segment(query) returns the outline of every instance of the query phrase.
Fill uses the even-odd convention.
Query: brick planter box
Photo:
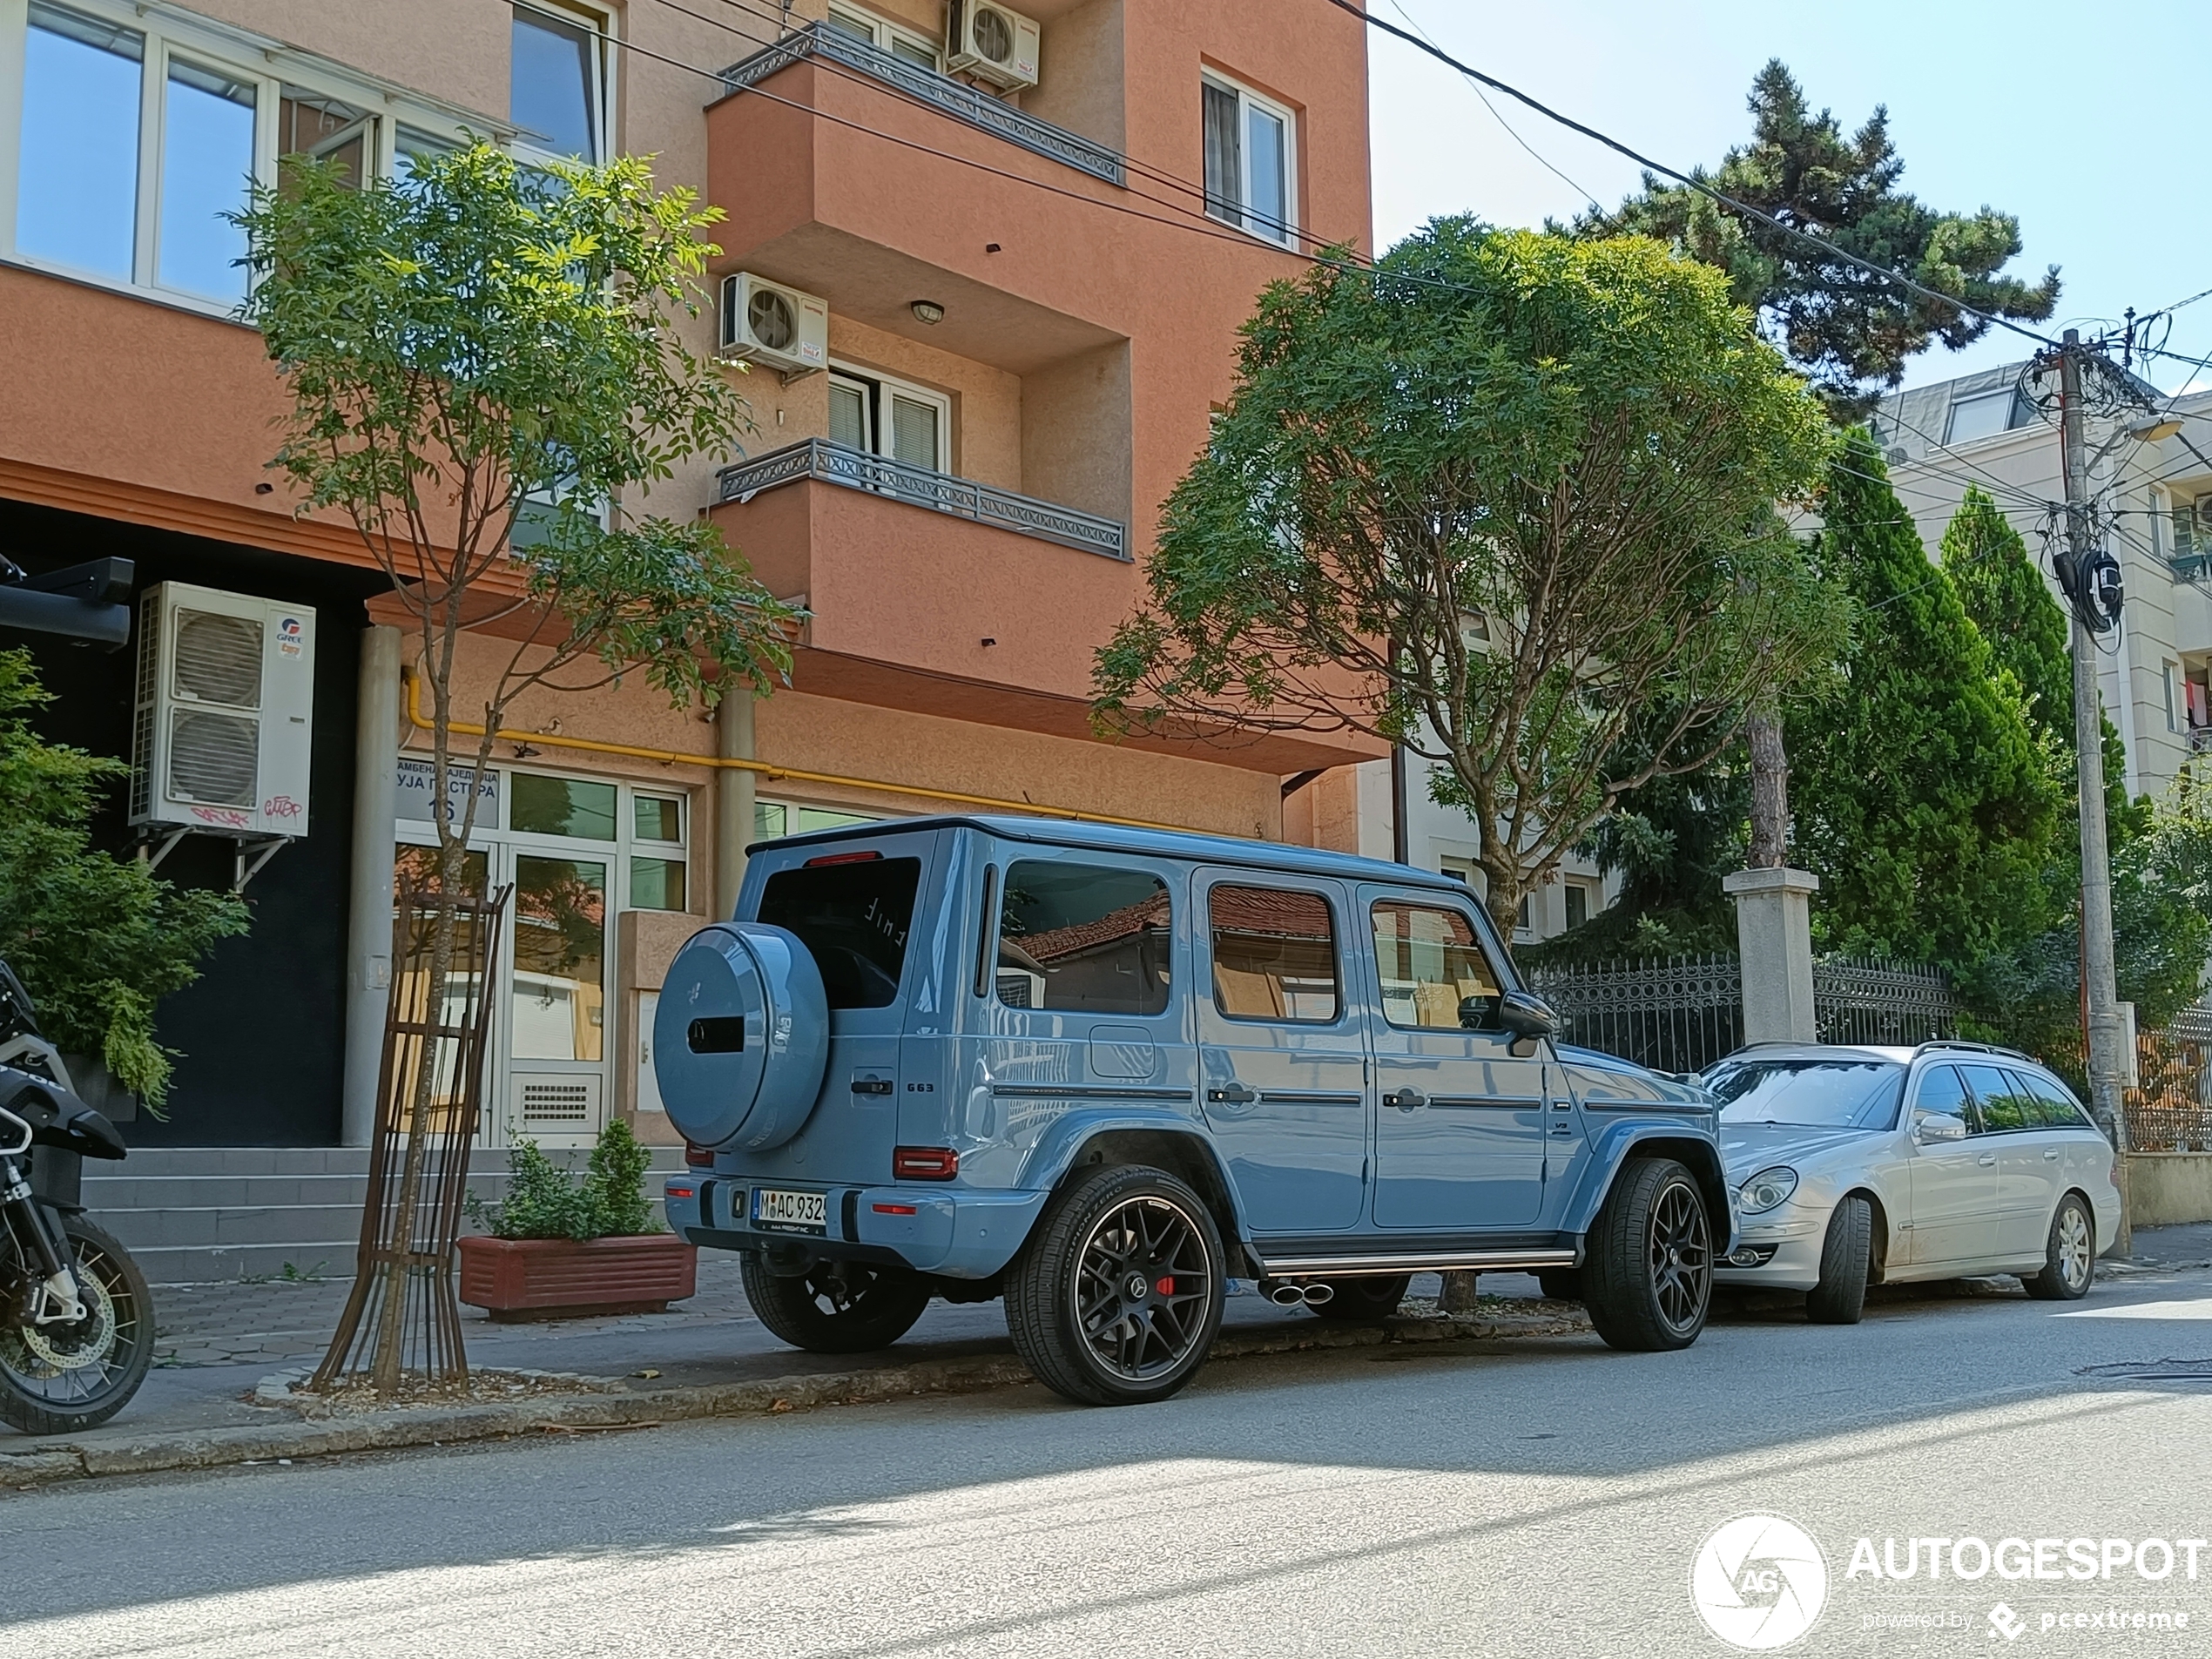
[[[670,1233],[577,1240],[560,1239],[509,1240],[471,1234],[460,1238],[460,1301],[487,1310],[494,1321],[516,1321],[664,1311],[670,1303],[695,1294],[697,1248]]]

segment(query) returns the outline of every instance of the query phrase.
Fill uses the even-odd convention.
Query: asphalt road
[[[1941,1294],[1880,1305],[1859,1328],[1814,1328],[1791,1312],[1728,1318],[1678,1356],[1613,1355],[1591,1339],[1394,1347],[1220,1363],[1173,1403],[1113,1412],[1069,1408],[1038,1388],[470,1449],[83,1485],[0,1498],[0,1655],[451,1655],[1037,1656],[1728,1654],[1692,1606],[1692,1559],[1721,1523],[1751,1512],[1797,1522],[1825,1559],[1825,1598],[1793,1653],[2212,1652],[2212,1546],[2155,1581],[2135,1575],[2141,1541],[2212,1538],[2212,1274],[2196,1271],[2104,1284],[2083,1304]],[[2033,1566],[2035,1539],[2085,1540],[2097,1572],[2118,1540],[2129,1552],[2107,1579],[1956,1579],[1980,1558],[1946,1543],[1940,1581],[1869,1573],[1860,1539],[1905,1566],[1913,1538],[1980,1539],[2002,1563]],[[1785,1635],[1815,1603],[1807,1567],[1770,1534],[1748,1558],[1725,1544],[1715,1555],[1738,1629]],[[2063,1541],[2043,1563],[2065,1573]]]

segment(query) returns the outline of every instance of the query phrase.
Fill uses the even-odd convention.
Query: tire
[[[857,1262],[817,1261],[802,1276],[783,1277],[771,1271],[763,1256],[748,1251],[742,1258],[743,1282],[748,1301],[768,1330],[789,1345],[813,1353],[856,1353],[887,1347],[905,1334],[926,1310],[931,1293],[924,1278],[908,1270]]]
[[[1579,1303],[1582,1298],[1582,1274],[1580,1269],[1562,1268],[1541,1271],[1537,1276],[1542,1296],[1548,1299]]]
[[[1039,1221],[1006,1279],[1005,1306],[1009,1334],[1026,1364],[1049,1389],[1078,1404],[1135,1405],[1166,1399],[1184,1386],[1204,1364],[1220,1326],[1226,1291],[1224,1251],[1216,1224],[1198,1194],[1172,1175],[1144,1166],[1105,1166],[1083,1173],[1057,1196]]]
[[[1710,1310],[1713,1266],[1710,1227],[1703,1194],[1687,1168],[1671,1158],[1633,1160],[1621,1169],[1588,1238],[1581,1276],[1584,1305],[1598,1333],[1609,1347],[1633,1352],[1666,1352],[1687,1347],[1697,1339]]]
[[[1861,1320],[1871,1271],[1872,1220],[1871,1205],[1865,1197],[1853,1194],[1841,1199],[1831,1217],[1824,1240],[1817,1285],[1807,1296],[1806,1312],[1810,1322],[1834,1325],[1855,1325]]]
[[[2045,1265],[2038,1274],[2022,1277],[2022,1285],[2032,1298],[2047,1300],[2077,1299],[2086,1295],[2094,1280],[2095,1233],[2094,1217],[2080,1196],[2070,1191],[2060,1198],[2047,1231]]]
[[[152,1359],[156,1329],[152,1298],[142,1273],[118,1240],[80,1216],[66,1216],[61,1221],[91,1298],[86,1318],[71,1325],[0,1325],[0,1420],[29,1434],[54,1434],[90,1429],[108,1421],[131,1399],[143,1381]],[[21,1306],[24,1267],[17,1241],[0,1229],[0,1293],[11,1314]]]
[[[1410,1274],[1375,1278],[1357,1278],[1328,1281],[1333,1292],[1328,1302],[1306,1305],[1318,1318],[1335,1322],[1352,1324],[1380,1324],[1394,1315],[1412,1282]]]

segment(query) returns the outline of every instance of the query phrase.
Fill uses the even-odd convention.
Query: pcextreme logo
[[[1827,1602],[1829,1569],[1818,1545],[1805,1530],[1786,1519],[1766,1514],[1748,1514],[1728,1521],[1706,1538],[1692,1561],[1689,1586],[1692,1602],[1709,1629],[1725,1643],[1747,1650],[1774,1650],[1791,1645],[1811,1628]]]

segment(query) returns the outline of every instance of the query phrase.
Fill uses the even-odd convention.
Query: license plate
[[[826,1229],[826,1194],[819,1192],[756,1189],[753,1195],[752,1220],[759,1227],[820,1232]]]

